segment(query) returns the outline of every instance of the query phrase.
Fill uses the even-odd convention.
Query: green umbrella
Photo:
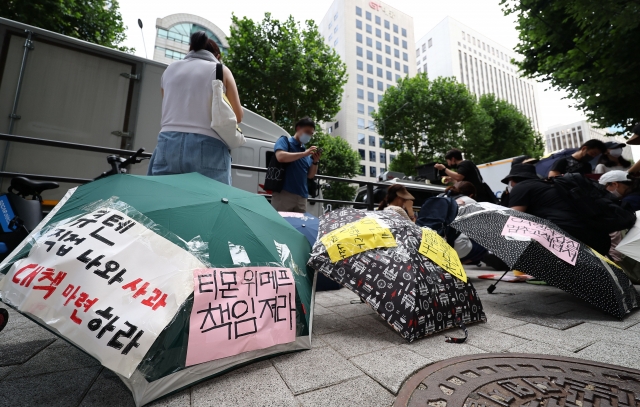
[[[306,268],[310,250],[309,242],[274,210],[265,198],[218,182],[197,173],[151,177],[130,175],[115,175],[79,187],[50,220],[48,225],[82,213],[87,204],[116,197],[187,242],[199,236],[209,246],[209,264],[215,267],[233,266],[234,262],[230,253],[229,243],[242,246],[250,260],[249,265],[261,265],[281,263],[281,256],[275,242],[286,245],[297,268],[291,270],[295,278],[296,308],[303,311],[297,313],[296,337],[309,336],[312,295],[313,271]],[[137,369],[148,383],[184,369],[188,338],[189,317],[193,303],[193,294],[179,310],[177,316],[160,335]],[[25,247],[17,258],[26,255],[30,247]]]

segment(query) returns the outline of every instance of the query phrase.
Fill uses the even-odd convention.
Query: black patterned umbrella
[[[481,302],[472,284],[454,276],[420,253],[423,234],[423,230],[394,213],[384,212],[367,212],[351,209],[339,209],[320,218],[319,238],[314,247],[308,265],[339,283],[361,297],[367,303],[399,333],[409,341],[457,326],[463,327],[467,323],[486,321]],[[334,230],[350,233],[350,227],[360,222],[381,224],[387,232],[391,231],[392,237],[383,237],[374,249],[367,249],[355,254],[333,251],[348,249],[332,247],[329,251],[325,245]],[[366,234],[359,234],[354,240],[367,240]],[[341,256],[336,262],[331,259],[337,255]],[[358,233],[354,226],[353,233]],[[387,236],[385,231],[381,236]]]
[[[640,297],[629,279],[617,265],[580,241],[574,238],[550,221],[532,215],[499,206],[483,203],[465,205],[465,209],[450,226],[454,228],[488,249],[513,269],[529,274],[571,294],[618,318],[622,318],[633,309],[638,307]]]

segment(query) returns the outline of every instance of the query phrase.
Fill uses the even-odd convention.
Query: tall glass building
[[[371,115],[377,109],[377,105],[385,90],[395,85],[398,79],[407,75],[414,76],[416,72],[415,62],[412,56],[414,40],[413,21],[412,17],[382,2],[361,0],[335,0],[320,23],[320,30],[327,43],[335,49],[347,66],[348,81],[344,88],[340,111],[336,116],[334,122],[325,123],[325,130],[348,141],[359,152],[361,159],[361,176],[369,179],[376,178],[384,171],[394,155],[387,156],[383,140],[383,129],[375,129]]]
[[[189,46],[189,42],[191,34],[197,31],[205,31],[209,37],[217,43],[223,53],[229,48],[225,33],[221,29],[211,22],[199,16],[189,14],[179,13],[156,19],[156,27],[157,31],[154,50],[153,59],[154,60],[169,64],[176,60],[180,60],[184,58],[188,52]]]

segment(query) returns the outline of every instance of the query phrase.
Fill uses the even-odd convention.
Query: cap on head
[[[626,144],[613,141],[611,141],[605,143],[606,148],[609,150],[626,147]]]
[[[630,180],[626,171],[617,170],[613,170],[606,173],[602,175],[599,179],[599,184],[606,185],[613,182],[629,182]]]

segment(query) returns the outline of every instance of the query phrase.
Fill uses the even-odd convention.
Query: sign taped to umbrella
[[[331,261],[334,263],[362,252],[373,249],[387,247],[397,247],[396,241],[390,229],[382,224],[375,218],[367,217],[343,226],[328,233],[320,239],[326,249]]]
[[[90,206],[84,214],[68,218],[45,228],[35,237],[29,255],[13,264],[7,275],[0,283],[1,299],[26,314],[32,315],[60,333],[64,337],[100,361],[104,366],[125,377],[130,377],[162,330],[169,324],[182,304],[193,291],[192,271],[207,266],[189,250],[188,245],[176,236],[165,230],[128,205],[113,198]]]
[[[507,220],[502,231],[503,236],[508,237],[532,239],[538,242],[544,247],[560,259],[570,264],[575,266],[580,248],[580,243],[570,238],[564,234],[557,232],[545,225],[516,217],[510,216]]]
[[[296,333],[295,283],[290,269],[281,267],[246,267],[242,268],[212,268],[193,271],[194,287],[194,304],[191,312],[186,367],[255,350],[295,341]]]
[[[422,228],[422,239],[419,249],[419,253],[427,257],[447,272],[465,283],[467,282],[467,276],[456,252],[446,241],[433,230],[426,228]]]

